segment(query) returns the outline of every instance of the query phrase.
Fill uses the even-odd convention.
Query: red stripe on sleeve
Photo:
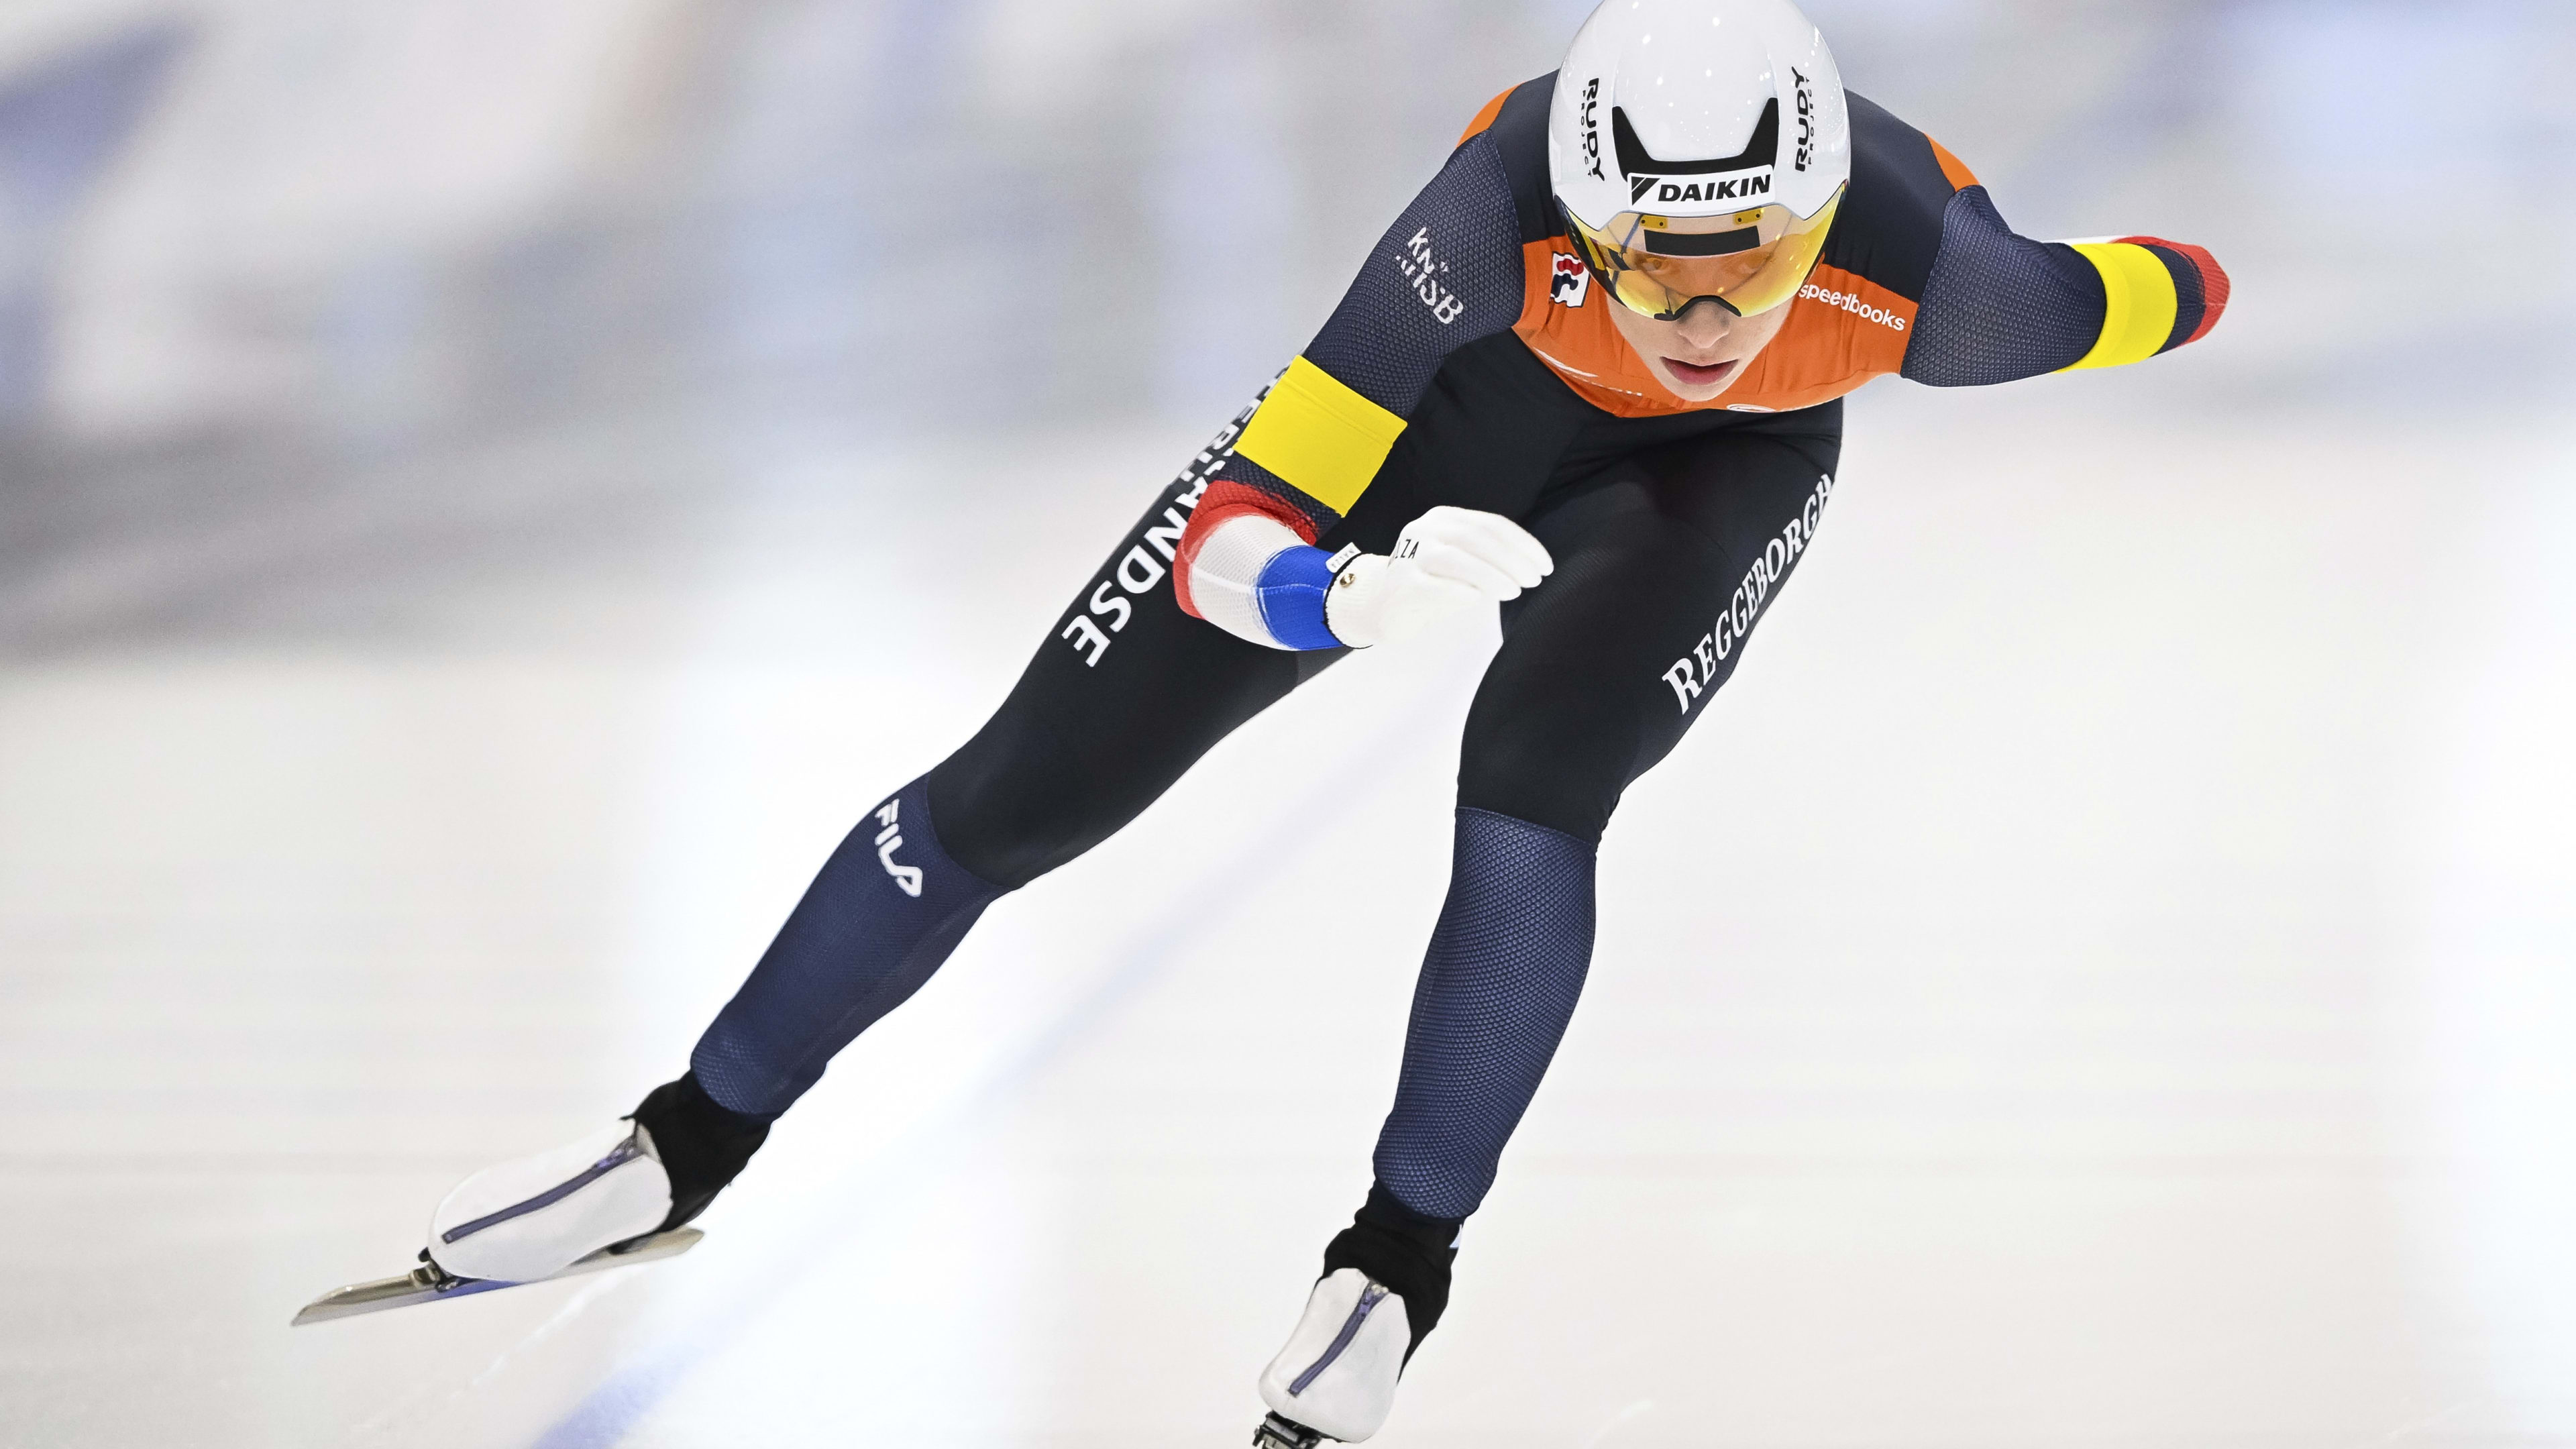
[[[1184,532],[1174,560],[1175,597],[1184,611],[1194,617],[1204,617],[1194,604],[1189,587],[1197,557],[1216,528],[1232,518],[1255,514],[1271,517],[1289,528],[1311,546],[1318,535],[1314,522],[1287,500],[1262,490],[1223,479],[1211,481]]]

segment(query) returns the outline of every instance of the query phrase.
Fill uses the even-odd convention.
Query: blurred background
[[[1237,1445],[1326,1238],[1357,1202],[1444,871],[1455,738],[1492,626],[1342,666],[1225,747],[1125,836],[997,909],[936,983],[838,1064],[676,1263],[299,1331],[286,1318],[321,1290],[407,1268],[431,1204],[461,1174],[590,1128],[666,1078],[856,815],[966,737],[1150,494],[1298,348],[1484,99],[1552,66],[1588,7],[1573,0],[377,0],[15,0],[0,9],[0,1302],[0,1440],[25,1445]],[[1413,1367],[1388,1446],[2576,1445],[2576,429],[2576,11],[2546,0],[1809,0],[1851,84],[1964,156],[2027,235],[2164,234],[2215,250],[2237,299],[2209,342],[2143,367],[1956,394],[1885,381],[1857,396],[1833,520],[1715,716],[1631,798],[1605,845],[1602,944],[1584,1011],[1466,1246],[1450,1318]]]

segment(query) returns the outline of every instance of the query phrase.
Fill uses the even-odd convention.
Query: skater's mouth
[[[1726,380],[1741,365],[1739,359],[1708,365],[1691,364],[1668,356],[1662,359],[1666,367],[1677,381],[1692,388],[1711,386]]]

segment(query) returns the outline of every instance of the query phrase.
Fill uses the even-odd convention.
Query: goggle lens
[[[1587,263],[1623,306],[1657,320],[1673,320],[1701,299],[1716,299],[1740,315],[1753,317],[1793,301],[1817,263],[1844,193],[1840,190],[1812,217],[1799,219],[1779,206],[1738,215],[1734,231],[1710,233],[1672,231],[1664,220],[1627,212],[1614,219],[1609,229],[1595,229],[1568,215],[1569,228]],[[1759,241],[1742,235],[1748,231],[1770,239]]]

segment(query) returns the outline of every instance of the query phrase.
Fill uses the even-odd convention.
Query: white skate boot
[[[454,1188],[435,1209],[421,1266],[403,1277],[351,1285],[318,1298],[295,1317],[299,1326],[433,1301],[449,1301],[500,1288],[655,1260],[686,1252],[703,1234],[687,1226],[738,1174],[768,1135],[767,1120],[733,1114],[709,1098],[691,1075],[655,1089],[632,1115],[572,1143],[484,1170]]]
[[[623,1256],[652,1234],[668,1235],[699,1214],[734,1179],[768,1135],[766,1120],[740,1117],[713,1101],[691,1074],[657,1088],[627,1117],[571,1144],[484,1170],[452,1190],[434,1212],[425,1258],[453,1277],[527,1283],[555,1275],[607,1249]]]
[[[654,1232],[672,1212],[671,1181],[655,1150],[651,1132],[637,1122],[623,1119],[572,1143],[489,1168],[466,1179],[446,1196],[432,1215],[427,1253],[434,1265],[457,1277],[522,1283],[548,1278],[592,1253]]]
[[[1272,1412],[1255,1432],[1255,1449],[1313,1449],[1324,1439],[1358,1444],[1374,1435],[1388,1419],[1413,1335],[1402,1297],[1355,1268],[1341,1268],[1318,1282],[1290,1342],[1261,1375],[1258,1388]]]

